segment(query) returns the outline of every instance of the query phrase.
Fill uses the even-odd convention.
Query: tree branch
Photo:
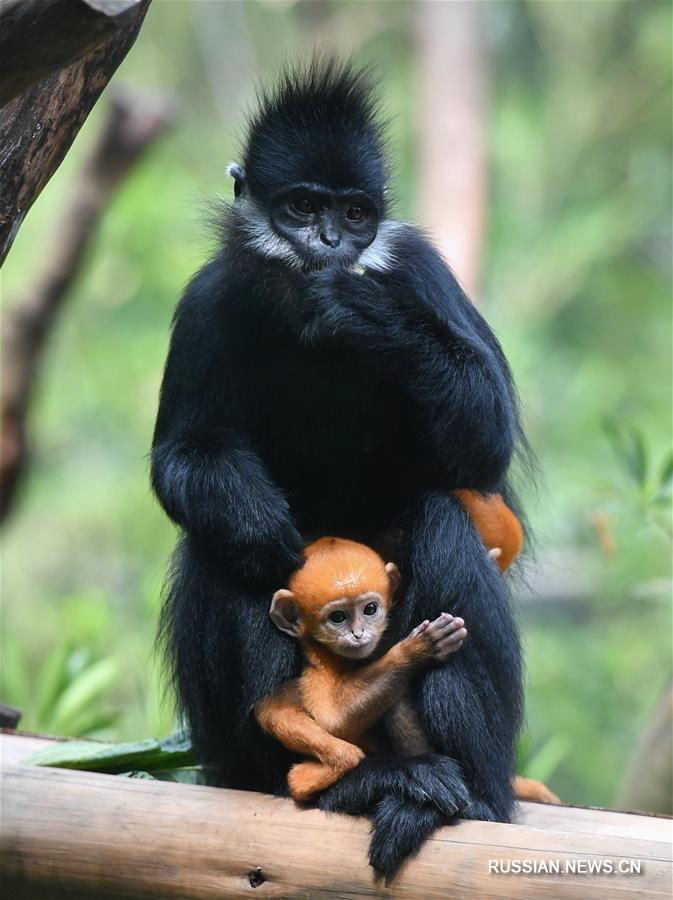
[[[2,426],[0,449],[0,521],[6,517],[28,457],[26,426],[27,415],[43,352],[57,315],[77,274],[102,215],[117,187],[143,152],[167,126],[173,117],[173,105],[164,98],[149,99],[136,94],[118,92],[111,100],[108,118],[98,141],[84,167],[71,199],[56,230],[58,240],[50,260],[32,291],[8,310],[3,318],[0,399],[0,422]]]
[[[0,231],[0,266],[3,263],[24,217],[43,188],[60,164],[102,91],[134,43],[151,0],[140,0],[124,18],[124,22],[108,40],[65,69],[44,79],[0,110]]]
[[[419,55],[420,105],[420,168],[419,201],[422,220],[468,294],[474,301],[478,293],[485,214],[486,186],[486,133],[487,62],[484,41],[483,5],[473,0],[456,0],[449,2],[418,1],[414,6]]]
[[[39,80],[71,63],[111,36],[120,27],[126,24],[128,15],[142,0],[0,0],[0,106],[4,105]]]

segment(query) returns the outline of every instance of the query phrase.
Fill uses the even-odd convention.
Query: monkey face
[[[375,592],[367,592],[356,597],[336,600],[324,606],[319,615],[313,622],[306,622],[312,638],[328,648],[331,652],[347,658],[358,659],[366,658],[375,650],[387,625],[387,600]]]
[[[384,563],[380,556],[365,545],[342,538],[324,537],[305,547],[305,564],[292,577],[289,589],[281,589],[274,594],[269,615],[279,629],[302,641],[311,640],[320,644],[334,654],[355,660],[366,658],[375,650],[387,625],[389,609],[393,594],[399,583],[399,573],[394,563]]]
[[[302,260],[306,268],[317,269],[333,265],[354,265],[362,253],[374,240],[377,234],[378,216],[372,199],[364,192],[357,190],[334,190],[316,185],[296,184],[282,191],[273,198],[270,209],[270,224],[276,235],[287,242]]]

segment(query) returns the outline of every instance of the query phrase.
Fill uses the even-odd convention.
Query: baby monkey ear
[[[387,572],[390,586],[391,594],[396,590],[400,583],[401,579],[400,573],[397,566],[391,562],[385,564],[385,571]]]
[[[296,638],[300,636],[301,615],[300,610],[292,592],[286,589],[280,589],[273,596],[269,614],[271,619],[280,630]]]

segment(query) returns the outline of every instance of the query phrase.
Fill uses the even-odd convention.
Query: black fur
[[[373,814],[372,864],[389,873],[438,825],[454,816],[507,821],[512,808],[513,749],[521,715],[520,653],[506,585],[459,504],[448,493],[456,487],[506,491],[506,474],[520,434],[515,396],[507,365],[496,339],[433,247],[411,226],[388,227],[387,261],[361,275],[340,266],[306,272],[251,246],[238,200],[228,215],[221,249],[190,283],[176,311],[153,446],[152,484],[166,512],[182,529],[163,614],[162,629],[180,705],[188,718],[198,758],[215,768],[217,784],[283,793],[290,754],[260,733],[251,714],[254,702],[301,669],[295,643],[274,628],[267,614],[271,595],[301,562],[302,536],[333,534],[374,541],[394,536],[403,578],[397,613],[400,634],[444,610],[464,616],[471,637],[445,665],[428,670],[417,682],[418,710],[439,755],[414,759],[369,758],[319,799],[323,809]],[[287,76],[252,121],[246,160],[248,189],[259,203],[297,175],[339,188],[365,185],[383,202],[384,164],[366,80],[347,69],[329,66]]]
[[[381,128],[373,98],[372,79],[367,70],[354,71],[351,67],[332,61],[315,61],[306,68],[290,68],[284,72],[271,93],[262,93],[258,108],[249,121],[244,164],[250,189],[256,198],[265,200],[282,186],[298,182],[326,183],[335,188],[361,187],[375,198],[379,214],[384,213],[385,159],[382,151]]]

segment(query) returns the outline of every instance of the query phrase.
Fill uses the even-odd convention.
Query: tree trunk
[[[487,69],[484,41],[484,4],[470,0],[456,0],[449,2],[418,1],[414,5],[419,58],[420,100],[420,141],[419,192],[420,218],[471,298],[478,296],[482,245],[485,220],[486,185],[486,115]]]
[[[123,18],[123,22],[106,41],[66,68],[48,76],[0,109],[0,267],[4,261],[21,224],[32,204],[60,164],[101,93],[135,41],[148,7],[150,0],[140,0]],[[44,21],[39,19],[34,31],[26,31],[24,38],[28,43],[16,50],[30,56],[31,40],[39,40]]]
[[[141,0],[0,0],[0,107],[17,96],[37,81],[72,62],[111,36],[117,28],[125,24],[127,16]]]

